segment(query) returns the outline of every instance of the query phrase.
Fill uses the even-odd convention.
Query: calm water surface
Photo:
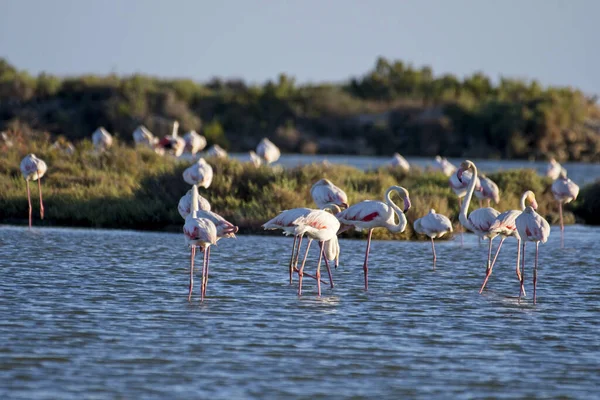
[[[188,252],[179,234],[64,229],[0,227],[0,399],[211,398],[395,398],[597,398],[600,385],[600,253],[597,249],[600,228],[567,226],[565,248],[561,250],[558,231],[554,226],[549,242],[541,247],[537,306],[533,305],[530,296],[520,303],[513,263],[515,243],[508,239],[484,295],[476,293],[483,278],[486,247],[467,234],[464,248],[457,241],[439,242],[437,270],[431,268],[429,243],[377,241],[372,245],[369,293],[364,292],[361,262],[365,241],[342,240],[341,265],[334,273],[336,287],[317,299],[314,281],[307,278],[303,297],[297,297],[295,286],[288,286],[285,262],[292,240],[284,237],[240,236],[237,240],[221,241],[213,253],[207,301],[200,303],[198,284],[192,304],[187,302]],[[531,265],[526,268],[527,291],[531,294]],[[315,252],[308,269],[314,271]],[[530,251],[526,261],[534,261]]]

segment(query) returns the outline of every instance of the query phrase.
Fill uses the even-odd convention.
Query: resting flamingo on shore
[[[98,127],[92,135],[93,144],[96,149],[100,151],[104,151],[111,147],[113,142],[113,138],[104,127]]]
[[[435,157],[435,160],[437,164],[437,169],[444,173],[445,175],[449,177],[453,174],[454,174],[457,168],[450,162],[444,157],[440,157],[439,155]]]
[[[207,143],[205,137],[199,134],[194,130],[192,130],[185,134],[183,138],[185,142],[185,150],[189,151],[194,157],[197,153],[205,148]]]
[[[434,209],[431,209],[429,213],[423,217],[416,220],[413,226],[416,232],[420,234],[424,234],[430,237],[433,256],[433,264],[434,270],[437,257],[433,239],[442,237],[447,233],[453,231],[452,224],[448,217],[441,214],[437,214]]]
[[[259,167],[262,165],[262,159],[252,150],[250,150],[249,153],[250,161],[254,166],[258,168]]]
[[[173,123],[172,134],[166,136],[159,141],[158,144],[164,150],[169,152],[176,157],[180,157],[182,155],[185,148],[185,140],[181,137],[178,136],[179,121],[174,121]]]
[[[457,172],[458,179],[461,180],[465,172],[470,170],[472,173],[472,177],[469,183],[466,196],[462,203],[459,216],[459,220],[463,227],[471,231],[481,238],[487,238],[489,242],[488,257],[486,269],[486,276],[491,268],[491,263],[492,241],[498,234],[496,231],[490,230],[500,212],[490,207],[476,209],[467,216],[468,209],[474,192],[477,181],[477,169],[474,163],[469,160],[465,160],[461,165]]]
[[[487,207],[489,207],[492,199],[497,205],[500,201],[499,189],[495,182],[485,176],[486,175],[481,174],[478,178],[481,186],[481,190],[475,192],[475,196],[479,199],[480,204],[480,208],[483,207],[483,200],[487,200]]]
[[[207,157],[226,158],[228,157],[227,151],[217,144],[214,144],[207,150],[206,155]]]
[[[383,227],[394,233],[399,233],[404,231],[407,224],[407,220],[404,213],[408,211],[411,205],[408,191],[404,188],[399,186],[391,186],[384,194],[385,203],[380,201],[366,200],[351,206],[337,215],[337,217],[341,223],[354,226],[357,230],[368,229],[368,234],[367,245],[365,254],[365,258],[363,266],[365,290],[368,290],[368,258],[371,244],[372,232],[374,228]],[[404,211],[392,201],[390,196],[392,192],[396,192],[402,199],[404,204]],[[398,216],[398,222],[396,225],[394,214]]]
[[[213,170],[211,166],[201,157],[199,160],[186,169],[184,171],[182,175],[185,182],[191,185],[197,185],[200,187],[208,188],[211,185],[213,177]]]
[[[550,179],[554,180],[558,179],[561,173],[564,169],[554,158],[551,158],[546,168],[546,176],[552,178]],[[566,174],[566,169],[565,172]]]
[[[188,301],[191,301],[193,286],[193,278],[194,262],[196,247],[199,247],[204,254],[202,272],[201,295],[201,300],[204,300],[208,275],[209,253],[210,246],[216,244],[218,239],[217,234],[217,229],[215,225],[211,220],[198,217],[198,194],[197,189],[192,191],[192,212],[186,216],[183,230],[186,242],[191,249],[190,268],[190,277]]]
[[[533,209],[536,210],[538,206],[535,195],[532,191],[528,190],[522,196],[520,200],[520,210],[509,210],[500,214],[490,228],[490,231],[494,231],[500,235],[501,239],[492,262],[490,269],[488,270],[484,281],[479,292],[481,294],[491,274],[502,245],[507,237],[515,237],[517,241],[516,273],[520,282],[522,280],[519,267],[520,257],[520,251],[521,237],[520,237],[516,227],[516,218],[526,209],[526,201],[529,201]]]
[[[547,221],[536,212],[531,206],[527,206],[523,212],[516,218],[516,225],[518,233],[522,240],[522,260],[521,283],[519,298],[520,299],[522,292],[524,295],[525,246],[527,241],[535,242],[536,246],[536,251],[533,275],[533,302],[536,303],[536,296],[537,274],[539,247],[540,242],[545,243],[549,237],[550,231],[550,227]]]
[[[407,172],[410,170],[410,165],[406,159],[403,156],[396,152],[393,156],[390,162],[390,165],[395,168],[400,168],[402,171]]]
[[[579,186],[569,179],[567,176],[566,170],[563,169],[560,173],[558,179],[555,180],[552,185],[551,190],[559,206],[559,212],[561,235],[561,244],[564,244],[564,234],[563,211],[563,205],[575,200],[579,193]]]
[[[321,296],[321,276],[320,269],[323,253],[323,246],[324,242],[331,240],[335,238],[337,241],[337,233],[340,227],[340,222],[335,216],[328,212],[323,210],[312,210],[306,215],[300,217],[294,221],[295,229],[294,234],[300,236],[305,235],[308,237],[308,241],[304,257],[300,268],[298,272],[299,278],[298,296],[302,294],[302,288],[304,269],[310,246],[313,240],[319,241],[320,246],[319,257],[315,277],[318,289],[318,296]],[[333,288],[333,283],[329,266],[327,266],[330,279]]]
[[[277,161],[280,157],[281,154],[279,148],[268,139],[264,137],[258,144],[256,149],[256,153],[267,165]]]
[[[41,179],[47,170],[47,166],[45,162],[33,154],[30,154],[23,158],[20,164],[20,169],[26,181],[29,210],[29,227],[31,230],[32,224],[32,209],[29,180],[38,181],[38,185],[40,202],[40,213],[41,219],[44,219],[44,211],[41,186]]]
[[[311,195],[318,208],[322,209],[331,204],[334,204],[341,208],[348,208],[348,198],[345,192],[327,179],[321,179],[314,184],[311,188]]]
[[[143,125],[139,125],[134,131],[132,135],[136,145],[140,145],[151,148],[155,148],[156,144],[158,143],[158,139]]]

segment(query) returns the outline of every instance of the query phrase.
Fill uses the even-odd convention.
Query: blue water
[[[484,294],[477,293],[483,278],[486,247],[468,234],[463,248],[458,240],[437,243],[438,261],[435,272],[432,268],[429,242],[373,241],[368,293],[363,290],[362,262],[365,240],[341,240],[341,265],[334,273],[335,289],[324,288],[322,298],[317,297],[314,281],[306,279],[302,298],[288,282],[286,264],[292,240],[284,237],[241,236],[236,240],[222,240],[212,253],[206,302],[199,303],[199,271],[193,301],[187,302],[189,253],[180,234],[78,229],[0,227],[0,399],[134,399],[197,398],[224,399],[243,398],[344,399],[375,398],[597,398],[600,385],[600,252],[596,251],[600,228],[575,225],[566,227],[565,248],[561,250],[559,232],[554,226],[549,242],[540,246],[538,305],[531,304],[532,248],[527,253],[526,277],[528,297],[518,302],[518,284],[514,271],[515,242],[508,239]],[[306,271],[315,271],[316,249],[312,254]]]

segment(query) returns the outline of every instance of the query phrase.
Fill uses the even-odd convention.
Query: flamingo
[[[488,259],[486,269],[488,275],[491,268],[491,261],[492,241],[499,234],[495,231],[489,230],[500,213],[496,210],[490,207],[480,208],[470,213],[467,218],[467,213],[477,182],[477,168],[473,162],[466,160],[461,165],[456,174],[460,181],[466,171],[472,170],[472,178],[469,183],[466,196],[462,203],[459,216],[459,220],[465,228],[474,232],[481,239],[485,238],[489,239]]]
[[[468,185],[472,178],[472,173],[469,171],[464,171],[459,179],[456,169],[449,177],[449,185],[458,198],[459,205],[462,205],[463,199],[467,193],[467,189]],[[476,191],[480,191],[482,190],[480,181],[477,176],[475,179],[476,185]],[[463,245],[463,240],[462,229],[460,230],[461,246]]]
[[[213,170],[211,166],[201,157],[198,161],[183,171],[183,178],[185,182],[191,185],[197,185],[201,187],[207,188],[211,185],[213,177]]]
[[[495,204],[498,204],[500,200],[499,189],[496,183],[482,174],[479,177],[481,187],[481,191],[476,191],[475,195],[479,200],[480,204],[480,208],[483,207],[483,199],[487,200],[487,207],[491,206],[489,201],[494,200]]]
[[[195,157],[196,153],[202,150],[206,147],[207,142],[204,136],[200,135],[194,129],[184,135],[185,149],[187,150]]]
[[[113,142],[113,139],[109,132],[103,127],[99,127],[93,132],[92,137],[93,144],[96,149],[100,151],[104,151],[111,147]]]
[[[176,157],[180,157],[185,149],[185,140],[178,136],[179,121],[174,121],[173,123],[172,134],[164,137],[158,142],[158,146],[174,155]]]
[[[220,146],[217,144],[212,145],[207,151],[207,155],[208,157],[227,158],[228,155],[226,150],[225,150]]]
[[[155,148],[159,140],[143,125],[139,125],[134,131],[132,135],[136,145],[140,145],[145,146],[151,148]]]
[[[262,163],[262,159],[252,150],[250,151],[249,152],[250,161],[255,167],[259,167]]]
[[[457,168],[444,157],[445,158],[441,158],[439,155],[435,157],[435,160],[437,164],[437,169],[438,169],[443,172],[446,176],[450,177],[455,172]]]
[[[558,179],[561,173],[564,169],[554,158],[551,158],[546,168],[546,173],[545,175],[553,180],[554,180]]]
[[[193,285],[193,276],[194,262],[196,247],[199,247],[204,254],[202,272],[201,299],[203,302],[205,296],[206,284],[208,277],[209,249],[211,245],[216,245],[218,239],[217,234],[217,229],[215,225],[211,220],[204,218],[198,217],[198,207],[197,190],[192,190],[192,212],[186,216],[183,230],[186,242],[191,249],[190,266],[190,277],[188,301],[191,300]]]
[[[368,259],[373,229],[379,227],[383,227],[394,233],[399,233],[404,231],[407,224],[407,220],[404,213],[407,212],[411,205],[408,191],[404,188],[399,186],[391,186],[386,191],[384,197],[385,203],[380,201],[366,200],[351,206],[345,210],[337,214],[337,218],[341,223],[354,226],[357,230],[368,229],[368,234],[367,245],[365,254],[365,258],[363,266],[365,290],[368,290]],[[392,201],[390,196],[392,192],[396,192],[402,199],[404,204],[404,210],[401,209]],[[394,214],[398,216],[398,224],[396,224]]]
[[[293,208],[295,209],[285,210],[281,212],[275,217],[263,224],[262,227],[267,230],[281,229],[286,236],[293,235],[294,239],[289,266],[289,281],[291,285],[293,281],[293,273],[297,268],[299,253],[303,237],[303,234],[296,234],[296,220],[307,215],[313,210],[309,208]],[[323,208],[331,210],[332,214],[340,211],[338,207],[332,204],[328,204]],[[335,251],[335,245],[327,245],[327,251],[331,252]],[[326,260],[331,260],[331,257],[326,257]],[[337,251],[337,255],[339,258],[339,248]],[[336,269],[337,267],[337,257],[333,257],[336,259]],[[332,280],[330,283],[333,286]]]
[[[416,220],[413,225],[416,232],[420,234],[424,234],[430,237],[433,256],[433,266],[435,269],[436,258],[437,260],[434,244],[434,239],[444,236],[447,233],[453,231],[452,224],[448,217],[441,214],[437,214],[434,209],[431,209],[429,213],[423,217]]]
[[[299,278],[299,284],[298,295],[302,295],[302,285],[305,265],[310,246],[313,240],[318,240],[320,244],[319,258],[316,271],[315,278],[317,282],[318,292],[318,296],[321,296],[321,280],[320,267],[323,254],[323,246],[324,242],[337,238],[337,233],[340,227],[340,222],[335,216],[328,212],[323,210],[312,210],[306,215],[300,217],[294,221],[295,229],[294,234],[301,236],[305,234],[308,236],[308,242],[302,264],[298,272]],[[327,267],[331,283],[332,281],[330,268]]]
[[[561,233],[561,244],[564,244],[564,234],[563,211],[563,205],[575,200],[579,193],[579,186],[569,179],[565,169],[561,169],[558,179],[555,180],[552,185],[551,190],[555,198],[559,205],[559,213]]]
[[[348,199],[346,193],[327,179],[321,179],[314,184],[311,188],[311,195],[314,201],[320,209],[326,208],[330,204],[335,204],[341,208],[348,208]]]
[[[41,219],[44,219],[44,210],[42,198],[41,179],[47,170],[47,166],[45,162],[33,154],[29,154],[21,160],[20,167],[22,174],[26,181],[29,210],[29,227],[31,230],[32,224],[32,210],[29,180],[38,181],[38,185],[40,201],[40,213]]]
[[[266,164],[270,164],[277,161],[280,157],[281,154],[279,148],[268,139],[264,137],[257,146],[256,150],[256,154],[264,160]]]
[[[519,268],[521,238],[516,228],[516,219],[526,207],[526,201],[530,202],[532,208],[537,209],[538,205],[536,200],[535,195],[532,191],[528,190],[522,196],[520,200],[520,210],[508,210],[498,215],[498,216],[490,228],[490,231],[494,231],[500,235],[501,239],[492,262],[490,269],[488,270],[484,281],[479,292],[481,294],[491,274],[502,245],[506,238],[511,237],[515,237],[517,241],[516,275],[521,282],[521,276]]]
[[[535,242],[536,246],[536,251],[533,275],[533,286],[534,290],[533,299],[534,305],[536,302],[537,266],[538,266],[539,242],[545,243],[549,237],[550,231],[550,227],[547,221],[536,212],[531,206],[527,206],[523,212],[516,218],[516,225],[519,236],[522,238],[522,258],[521,287],[519,296],[519,300],[522,292],[524,294],[524,279],[525,257],[525,246],[527,241]]]
[[[178,210],[181,216],[185,219],[191,212],[192,205],[193,189],[190,189],[180,200],[178,204]],[[199,195],[198,196],[198,209],[200,210],[211,211],[211,206],[207,199]]]
[[[390,165],[394,168],[398,168],[402,170],[402,171],[406,173],[410,170],[410,165],[406,159],[403,156],[396,152],[390,161]]]

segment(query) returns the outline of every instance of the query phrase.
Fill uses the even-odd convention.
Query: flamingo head
[[[461,163],[459,168],[457,171],[457,177],[462,184],[463,180],[462,182],[462,176],[465,171],[471,169],[473,169],[474,165],[470,160],[466,160]]]
[[[340,205],[343,209],[347,209],[349,206],[349,204],[347,203],[341,203]]]
[[[526,193],[526,200],[528,200],[530,202],[531,206],[534,210],[537,210],[538,206],[538,204],[536,200],[535,195],[532,190],[528,190]]]
[[[407,195],[403,198],[404,202],[404,208],[403,212],[406,213],[410,208],[411,206],[411,202],[408,193],[405,194]]]

